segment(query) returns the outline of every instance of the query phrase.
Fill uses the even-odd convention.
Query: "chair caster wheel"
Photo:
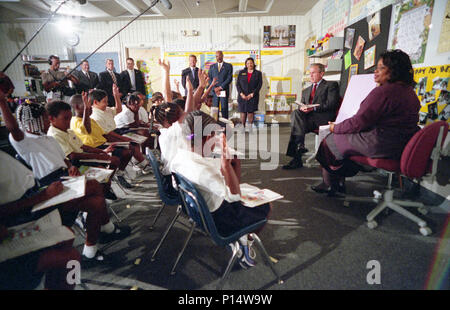
[[[369,229],[375,229],[377,226],[377,222],[373,220],[368,222],[367,221],[367,225]]]
[[[424,236],[427,236],[431,234],[432,232],[430,228],[428,227],[422,227],[419,229],[420,233]]]
[[[344,207],[350,207],[350,202],[348,201],[344,201],[343,204]]]
[[[418,210],[421,214],[426,215],[428,213],[428,209],[424,207],[419,208]]]

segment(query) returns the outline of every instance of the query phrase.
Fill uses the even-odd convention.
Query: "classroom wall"
[[[274,17],[240,17],[222,18],[137,20],[98,51],[101,52],[119,52],[120,65],[116,64],[116,69],[124,69],[125,47],[161,47],[161,52],[180,51],[251,50],[262,50],[263,25],[296,25],[297,33],[297,44],[295,48],[283,48],[283,60],[284,72],[293,79],[293,93],[299,93],[303,62],[303,16],[276,16]],[[100,21],[96,22],[83,22],[78,25],[78,32],[80,36],[80,43],[74,49],[74,53],[83,53],[90,52],[99,46],[110,36],[125,25],[127,21]],[[63,36],[54,24],[48,24],[28,47],[25,54],[47,56],[53,53],[64,56],[65,49]],[[0,66],[4,67],[25,43],[16,44],[8,34],[14,33],[14,28],[23,28],[27,41],[39,27],[39,23],[13,24],[4,24],[0,25],[0,39],[4,47],[0,56]],[[17,86],[16,95],[23,95],[25,91],[23,83],[22,61],[18,58],[14,64],[7,72]],[[184,37],[180,34],[181,30],[196,30],[201,33],[196,37]],[[45,64],[39,64],[41,70],[49,67]],[[263,103],[259,108],[264,111]],[[67,65],[73,66],[76,64],[72,63]]]

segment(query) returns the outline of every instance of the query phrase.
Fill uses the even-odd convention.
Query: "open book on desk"
[[[0,242],[0,263],[13,258],[45,248],[50,247],[57,244],[74,238],[73,232],[68,228],[62,225],[61,218],[58,210],[54,210],[36,221],[8,228],[8,234],[6,238]]]
[[[67,180],[62,182],[64,187],[62,192],[56,196],[50,199],[45,201],[38,204],[33,207],[32,212],[34,212],[50,207],[72,200],[78,198],[85,196],[86,180],[86,176],[83,175],[78,177],[71,177]]]
[[[84,166],[79,167],[79,170],[82,175],[86,176],[87,180],[91,180],[93,179],[100,183],[107,183],[109,180],[114,171],[115,170],[86,166],[82,165]]]
[[[140,144],[144,143],[147,139],[147,137],[133,133],[125,133],[127,134],[122,135],[131,139],[135,142],[139,144]]]
[[[241,200],[245,206],[250,207],[256,207],[285,197],[268,189],[261,189],[255,186],[245,183],[240,184],[241,196]]]
[[[82,163],[95,163],[106,164],[110,164],[111,162],[111,160],[107,160],[93,159],[80,159],[79,162]]]

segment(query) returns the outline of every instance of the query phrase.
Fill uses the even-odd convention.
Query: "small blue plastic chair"
[[[256,230],[264,225],[267,221],[266,219],[259,221],[240,230],[228,236],[223,236],[218,232],[215,224],[207,205],[202,196],[197,190],[194,184],[179,174],[174,173],[174,177],[177,184],[184,208],[188,215],[192,220],[192,227],[181,252],[179,254],[172,270],[173,273],[184,251],[191,238],[194,229],[198,228],[203,231],[219,246],[227,246],[234,243],[233,252],[225,271],[221,279],[218,284],[217,289],[222,289],[223,286],[232,268],[236,263],[238,259],[239,244],[238,239],[246,234],[250,235],[261,252],[266,264],[269,266],[277,278],[279,284],[283,283],[260,239],[254,232]]]
[[[154,174],[158,187],[158,192],[163,203],[162,207],[159,210],[150,228],[153,229],[154,225],[161,214],[166,205],[178,206],[176,213],[169,225],[166,229],[161,239],[152,254],[151,261],[154,261],[159,250],[173,226],[182,212],[181,199],[179,195],[173,196],[168,195],[165,191],[162,181],[163,176],[162,175],[159,168],[159,164],[155,156],[152,151],[148,151],[147,156],[152,167]]]

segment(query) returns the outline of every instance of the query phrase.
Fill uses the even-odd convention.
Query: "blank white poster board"
[[[345,93],[343,101],[336,119],[335,123],[339,123],[351,117],[356,114],[359,109],[361,103],[368,95],[377,85],[374,80],[374,74],[363,74],[352,76]]]

